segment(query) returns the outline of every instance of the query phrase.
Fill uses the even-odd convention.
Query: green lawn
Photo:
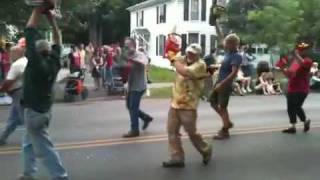
[[[163,88],[154,88],[150,89],[151,96],[147,98],[156,98],[163,99],[170,98],[172,94],[172,87],[165,87]]]
[[[155,66],[151,66],[149,69],[149,76],[151,81],[155,83],[172,82],[174,81],[175,73],[174,71],[168,69],[160,68]]]

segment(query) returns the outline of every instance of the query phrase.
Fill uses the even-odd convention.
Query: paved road
[[[269,97],[252,96],[248,97],[236,97],[232,99],[230,111],[236,124],[231,140],[223,142],[214,142],[215,159],[208,167],[202,167],[199,156],[186,139],[185,143],[187,155],[187,168],[179,170],[167,170],[160,168],[161,161],[167,159],[168,151],[165,130],[166,115],[168,108],[169,100],[144,100],[143,109],[155,116],[155,121],[147,132],[144,132],[144,136],[133,140],[125,140],[118,137],[128,129],[128,115],[121,100],[102,102],[104,101],[70,104],[56,104],[53,111],[54,117],[51,128],[53,138],[56,143],[72,179],[81,180],[137,180],[144,179],[157,180],[172,179],[195,180],[199,179],[230,180],[318,180],[320,176],[319,168],[320,156],[320,134],[319,105],[320,95],[314,94],[309,97],[305,106],[309,115],[313,120],[314,127],[311,134],[304,134],[300,132],[294,136],[279,134],[280,129],[287,126],[287,116],[285,110],[285,99],[279,96]],[[8,146],[0,149],[0,180],[12,180],[20,170],[19,165],[19,144],[23,130],[19,130],[11,139]],[[220,125],[218,118],[206,103],[201,103],[199,117],[199,130],[209,139],[219,129]],[[7,108],[0,106],[0,127],[7,115]],[[46,173],[42,170],[38,179],[46,180]]]

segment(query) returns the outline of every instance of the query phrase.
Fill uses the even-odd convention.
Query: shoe
[[[144,121],[144,123],[142,129],[142,130],[146,130],[149,126],[149,125],[153,120],[153,118],[152,117],[148,117],[150,118],[146,118]]]
[[[296,132],[296,128],[292,127],[285,129],[281,132],[288,134],[295,134]]]
[[[182,161],[178,161],[168,160],[170,161],[163,162],[162,166],[165,168],[183,168],[185,167],[185,163]]]
[[[234,125],[231,121],[229,125],[226,129],[228,129],[228,130],[233,128],[234,126]]]
[[[129,131],[128,133],[123,135],[123,138],[131,138],[140,136],[140,135],[139,131]]]
[[[204,165],[208,165],[211,160],[212,154],[212,145],[210,144],[208,144],[207,150],[205,154],[203,156],[203,163]]]
[[[31,176],[21,175],[18,177],[18,180],[37,180],[37,179]]]
[[[309,131],[310,129],[311,120],[309,118],[304,124],[304,131],[305,133]]]
[[[247,90],[248,93],[252,93],[252,91],[250,87],[248,87]]]
[[[247,92],[245,88],[242,88],[241,90],[245,95]]]
[[[230,137],[230,135],[228,129],[223,128],[212,138],[215,140],[223,140],[231,138]]]

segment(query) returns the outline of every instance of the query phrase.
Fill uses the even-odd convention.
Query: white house
[[[199,43],[203,49],[203,54],[208,54],[212,47],[216,47],[216,42],[217,40],[215,28],[209,25],[209,20],[210,8],[212,4],[212,0],[148,0],[127,8],[130,12],[131,28],[131,36],[137,38],[140,46],[144,46],[146,48],[149,55],[152,60],[152,64],[164,67],[168,67],[169,63],[162,58],[164,52],[164,48],[166,36],[170,33],[175,25],[177,28],[177,33],[182,35],[182,49],[184,50],[189,43]]]

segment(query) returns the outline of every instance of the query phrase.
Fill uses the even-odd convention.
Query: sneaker
[[[140,135],[139,131],[129,131],[128,133],[123,135],[123,138],[132,138],[140,136]]]
[[[242,88],[241,90],[245,95],[247,92],[245,88]]]
[[[234,125],[231,121],[229,125],[227,128],[227,129],[231,129],[235,126]]]
[[[223,128],[212,138],[215,140],[223,140],[231,138],[230,137],[230,135],[228,129]]]
[[[31,176],[21,175],[18,177],[18,180],[37,180],[37,179]]]
[[[142,129],[145,130],[149,127],[149,125],[153,120],[153,118],[151,117],[147,118],[144,120],[144,123]]]
[[[252,93],[252,89],[249,87],[248,86],[247,91],[248,93]]]
[[[285,129],[281,132],[288,134],[295,134],[296,132],[296,128],[292,127]]]
[[[305,133],[309,131],[310,129],[311,120],[309,118],[304,124],[304,131]]]
[[[204,165],[208,165],[211,160],[212,154],[212,145],[210,144],[208,144],[207,150],[205,154],[203,156],[203,163]]]
[[[170,161],[163,162],[162,165],[164,168],[184,168],[185,166],[185,165],[184,161],[180,161],[168,160]]]

